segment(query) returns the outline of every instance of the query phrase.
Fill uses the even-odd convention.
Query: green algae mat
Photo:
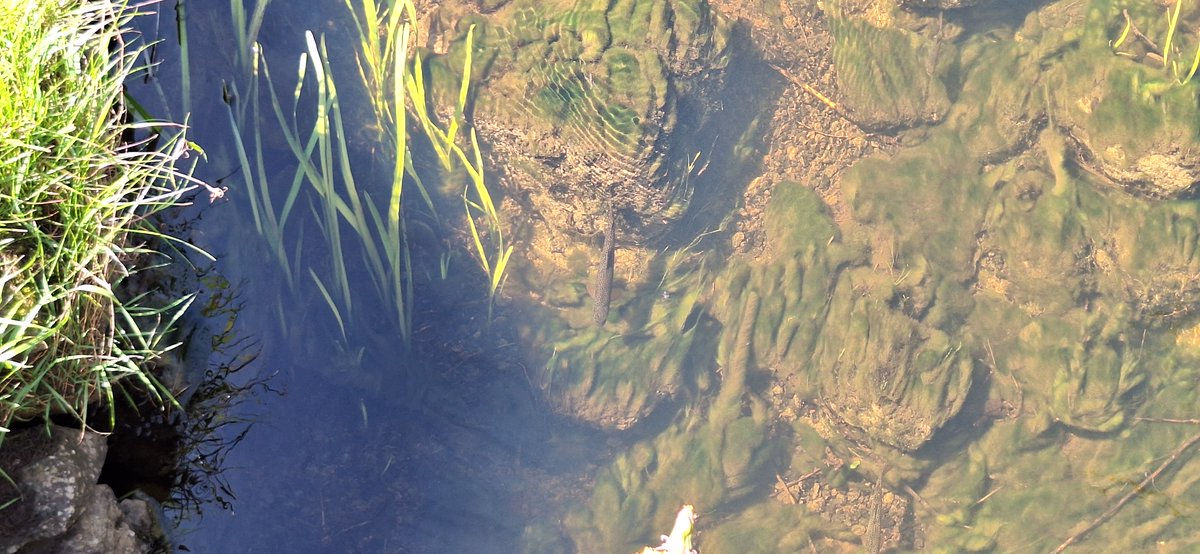
[[[898,146],[857,161],[834,179],[851,219],[836,224],[821,196],[803,182],[777,183],[761,219],[762,251],[732,255],[719,234],[691,250],[665,249],[649,255],[660,272],[643,282],[630,278],[614,294],[615,327],[579,324],[586,305],[579,290],[556,297],[572,317],[550,316],[522,328],[543,368],[535,381],[559,411],[608,428],[637,430],[640,419],[666,410],[668,423],[642,436],[597,474],[592,487],[562,520],[563,542],[529,544],[530,552],[572,542],[581,551],[636,551],[668,528],[680,504],[696,505],[696,543],[702,552],[869,551],[1050,551],[1064,544],[1091,551],[1197,548],[1189,520],[1196,514],[1200,471],[1187,440],[1197,433],[1200,265],[1195,189],[1200,173],[1194,158],[1200,115],[1196,83],[1186,80],[1200,29],[1200,12],[1184,7],[1168,46],[1177,66],[1163,65],[1163,7],[1128,2],[1051,3],[1027,12],[1013,25],[984,26],[965,15],[892,11],[894,18],[868,17],[849,2],[824,4],[837,79],[839,108],[866,130],[896,133]],[[538,24],[574,32],[554,53],[576,64],[551,64],[535,76],[520,110],[537,121],[557,120],[565,132],[625,160],[647,160],[634,112],[610,105],[661,106],[662,70],[603,30],[605,17],[585,10]],[[578,87],[586,62],[605,69],[605,87]],[[1113,47],[1127,21],[1146,36]]]

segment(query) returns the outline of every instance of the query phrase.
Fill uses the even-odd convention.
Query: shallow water
[[[418,285],[411,346],[406,347],[386,301],[374,296],[370,272],[350,269],[356,309],[336,316],[311,282],[290,289],[270,248],[256,231],[222,99],[223,79],[247,96],[225,5],[188,4],[193,139],[208,152],[197,175],[230,188],[224,199],[190,208],[192,240],[218,258],[199,306],[225,283],[237,306],[231,336],[249,339],[258,358],[231,379],[243,384],[259,378],[284,394],[260,394],[228,414],[255,422],[224,461],[223,477],[234,497],[228,509],[206,506],[202,515],[177,511],[176,540],[194,552],[609,552],[656,544],[683,503],[699,509],[698,544],[702,552],[850,551],[867,544],[890,550],[1049,552],[1128,494],[1192,433],[1194,424],[1154,421],[1196,419],[1194,277],[1197,272],[1195,201],[1154,199],[1116,189],[1070,154],[1074,131],[1089,128],[1102,143],[1113,128],[1142,129],[1102,101],[1109,89],[1074,84],[1111,61],[1084,47],[1102,31],[1070,29],[1112,7],[1098,0],[1088,9],[1061,3],[925,18],[921,34],[849,18],[833,23],[833,55],[852,117],[913,127],[857,134],[852,146],[835,132],[806,135],[841,149],[807,174],[787,151],[788,133],[813,110],[837,120],[762,56],[744,33],[731,33],[733,64],[715,116],[694,126],[705,156],[686,215],[661,238],[623,245],[609,326],[593,327],[584,291],[587,242],[558,259],[534,250],[536,223],[515,222],[514,274],[489,326],[486,290],[467,250],[456,251],[449,280],[437,277],[442,240],[425,215],[413,215],[412,245]],[[1183,450],[1173,465],[1081,543],[1083,549],[1187,549],[1197,543],[1186,523],[1196,513],[1199,470]],[[325,1],[271,5],[259,35],[279,91],[288,98],[307,29],[328,33],[331,65],[353,75],[346,7]],[[146,36],[163,36],[157,80],[130,87],[143,102],[181,112],[178,55],[168,5],[161,20],[142,19]],[[315,204],[298,207],[287,247],[294,262],[326,278],[331,268]],[[354,166],[377,197],[382,166],[364,111],[346,111]],[[197,374],[238,354],[196,346],[225,331],[226,318],[197,316],[187,364]],[[294,162],[279,135],[267,133],[264,171],[285,189]],[[887,72],[926,72],[926,77],[903,79]],[[1110,118],[1088,128],[1091,113]],[[1151,102],[1183,102],[1167,93]],[[769,184],[770,202],[755,194]],[[418,166],[437,163],[425,152]]]

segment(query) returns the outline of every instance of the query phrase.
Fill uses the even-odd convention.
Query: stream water
[[[189,105],[190,138],[207,152],[196,176],[229,189],[221,199],[198,198],[186,212],[188,238],[217,261],[191,256],[203,275],[184,365],[189,383],[233,361],[241,369],[227,376],[234,388],[265,384],[219,417],[243,423],[214,431],[231,444],[219,471],[224,506],[168,507],[176,543],[192,552],[622,552],[657,544],[683,504],[696,505],[698,548],[704,553],[874,550],[1050,552],[1120,501],[1123,508],[1080,539],[1083,548],[1184,551],[1200,543],[1188,523],[1200,507],[1200,473],[1188,450],[1171,451],[1195,431],[1199,259],[1195,195],[1122,187],[1115,176],[1167,166],[1196,142],[1194,83],[1150,87],[1145,46],[1133,45],[1124,59],[1103,43],[1122,29],[1111,2],[1035,2],[978,12],[905,12],[886,2],[713,3],[743,16],[742,26],[705,26],[706,2],[617,2],[620,6],[673,5],[671,45],[692,39],[689,62],[718,49],[730,82],[703,102],[657,105],[664,124],[692,134],[681,215],[664,208],[657,235],[630,203],[619,219],[612,308],[605,326],[594,326],[586,293],[588,256],[597,249],[580,214],[603,214],[603,206],[572,206],[539,220],[510,221],[511,275],[493,309],[466,229],[452,230],[407,199],[405,236],[412,260],[373,271],[367,242],[332,251],[321,195],[302,193],[274,245],[255,188],[267,182],[278,211],[298,166],[259,80],[261,153],[255,149],[251,87],[229,2],[163,2],[137,24],[147,40],[157,37],[154,78],[129,86],[141,104],[179,119]],[[348,163],[367,199],[386,199],[391,178],[379,127],[350,87],[358,77],[350,12],[341,2],[272,2],[257,35],[285,114],[292,102],[297,60],[323,37],[344,104]],[[655,88],[602,79],[565,62],[510,83],[497,76],[471,106],[495,123],[511,115],[488,91],[541,90],[513,103],[514,113],[565,118],[522,163],[555,165],[554,140],[587,142],[590,107],[653,96]],[[517,11],[524,31],[478,19],[478,47],[514,50],[477,63],[519,68],[526,45],[546,41],[546,59],[591,60],[590,11],[575,4],[561,15]],[[608,106],[595,148],[619,150],[643,120]],[[460,184],[439,174],[432,150],[417,146],[415,164],[436,196]],[[409,267],[411,324],[396,312],[396,267]],[[641,57],[605,53],[606,76],[649,64]],[[628,9],[629,30],[613,30],[607,41],[628,47],[640,10]],[[189,98],[185,94],[177,21],[186,21]],[[805,47],[825,54],[806,65],[787,66],[786,54]],[[786,31],[793,40],[765,54],[755,38]],[[311,85],[298,101],[300,126],[313,125]],[[497,196],[539,204],[538,191],[497,190]],[[584,238],[546,235],[564,220]],[[436,209],[463,209],[456,189]],[[237,121],[249,164],[231,134]],[[381,209],[363,227],[380,230]],[[1141,480],[1158,469],[1153,488]]]

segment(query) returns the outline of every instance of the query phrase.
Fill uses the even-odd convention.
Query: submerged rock
[[[1159,199],[1194,198],[1200,190],[1200,164],[1193,153],[1200,144],[1194,123],[1200,118],[1200,105],[1196,100],[1196,81],[1187,82],[1192,55],[1179,55],[1164,67],[1161,53],[1133,36],[1114,49],[1113,27],[1119,33],[1126,13],[1141,31],[1163,41],[1166,33],[1161,4],[1151,3],[1132,5],[1110,2],[1092,3],[1086,26],[1073,25],[1074,35],[1062,37],[1061,60],[1047,76],[1049,100],[1068,139],[1068,144],[1078,164],[1101,177],[1100,182],[1137,196]],[[1030,20],[1047,19],[1039,25],[1027,23],[1037,38],[1053,41],[1058,38],[1050,29],[1057,23],[1052,12],[1033,14]],[[1194,52],[1199,38],[1181,23],[1172,43],[1186,52]]]
[[[695,129],[711,109],[708,103],[727,61],[726,43],[730,25],[711,12],[706,0],[623,0],[597,3],[514,1],[491,15],[484,32],[478,34],[491,62],[487,79],[479,89],[474,113],[475,123],[502,165],[506,188],[556,236],[590,236],[603,231],[605,207],[611,200],[629,225],[621,230],[623,239],[638,244],[684,214],[692,193],[681,178],[687,172],[689,129]]]
[[[959,412],[972,382],[972,361],[961,350],[961,341],[890,308],[880,300],[859,292],[857,280],[852,273],[839,284],[832,298],[830,312],[813,357],[814,375],[819,384],[821,405],[837,420],[847,425],[868,442],[877,441],[904,450],[915,450],[928,441],[943,424]]]
[[[151,550],[151,541],[160,539],[153,513],[131,498],[118,505],[110,487],[96,484],[107,450],[105,435],[51,425],[49,429],[38,427],[8,434],[0,447],[0,468],[8,478],[0,482],[0,533],[0,552],[111,553],[143,553]]]
[[[952,47],[944,44],[940,35],[931,39],[912,31],[895,27],[880,26],[877,22],[856,17],[833,14],[828,22],[834,39],[833,56],[838,75],[837,82],[844,103],[857,123],[868,129],[891,129],[912,127],[919,124],[936,123],[942,119],[951,104],[941,77],[951,64],[955,53]]]

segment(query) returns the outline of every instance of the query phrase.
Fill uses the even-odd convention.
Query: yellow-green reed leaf
[[[471,172],[478,196],[492,225],[498,227],[499,221],[492,198],[484,180],[483,173],[483,161],[475,130],[471,128],[471,142],[474,153],[474,164],[475,170]]]
[[[343,340],[347,338],[341,313],[322,281],[310,267],[309,272],[312,279],[318,288],[334,316]]]
[[[410,24],[414,24],[418,21],[415,8],[415,4],[413,0],[401,0],[401,7],[408,18],[407,20]],[[398,11],[401,10],[398,8],[392,8]]]
[[[1132,23],[1126,14],[1126,24],[1122,32],[1116,41],[1112,44],[1112,48],[1115,50],[1120,48],[1128,36],[1132,27]]]
[[[469,28],[465,43],[464,64],[457,104],[456,104],[454,117],[451,121],[447,133],[447,142],[455,142],[460,122],[464,116],[466,104],[472,72],[473,36],[475,26],[473,23]]]
[[[236,56],[239,58],[245,54],[249,42],[246,32],[246,25],[245,8],[242,0],[230,0],[230,5],[231,17],[235,33],[235,41],[237,48]]]
[[[409,249],[406,241],[402,243],[401,251],[403,255],[403,270],[404,274],[403,278],[404,290],[403,298],[408,299],[413,298],[412,262]],[[409,346],[411,342],[412,316],[412,308],[411,303],[409,303],[398,306],[400,314],[401,332],[405,346]],[[403,232],[402,237],[407,237],[407,232]],[[398,274],[395,278],[400,281]]]
[[[474,216],[470,207],[470,203],[467,199],[467,191],[464,189],[464,207],[466,217],[481,265],[490,279],[492,274],[486,250],[483,245],[482,241],[474,220]]]
[[[1179,81],[1179,85],[1186,85],[1193,78],[1197,71],[1200,66],[1200,45],[1198,45],[1195,57],[1193,63],[1187,76],[1183,80]]]
[[[393,90],[396,97],[393,103],[394,111],[393,115],[396,131],[393,136],[394,148],[393,186],[389,206],[388,218],[395,235],[388,237],[392,240],[398,239],[401,202],[405,169],[410,163],[407,156],[407,145],[406,120],[407,114],[404,89],[405,65],[410,28],[406,25],[402,30],[399,44],[393,56]]]
[[[472,72],[473,42],[473,33],[476,25],[472,23],[469,27],[465,43],[464,62],[463,72],[456,111],[456,116],[461,117],[465,109]]]
[[[1167,15],[1168,23],[1168,30],[1166,39],[1163,46],[1163,61],[1164,69],[1168,68],[1168,62],[1172,45],[1173,38],[1178,24],[1178,21],[1182,6],[1181,7],[1182,0],[1177,0],[1174,11],[1168,7]]]
[[[426,100],[424,90],[423,63],[419,52],[414,56],[413,71],[408,76],[406,82],[409,94],[412,98],[414,105],[419,116],[425,113]]]
[[[366,42],[369,58],[373,61],[378,60],[380,53],[379,34],[378,30],[379,23],[378,16],[374,0],[363,0],[362,4],[364,13],[364,27]],[[380,76],[376,74],[377,81]]]
[[[385,274],[379,252],[372,234],[367,224],[366,216],[356,184],[353,171],[350,165],[350,156],[345,137],[346,135],[335,83],[331,77],[328,83],[329,103],[332,114],[332,123],[331,134],[335,141],[337,148],[336,157],[350,209],[341,213],[358,235],[365,248],[365,254],[373,272],[379,275]],[[331,75],[327,54],[322,42],[321,61],[326,75]]]
[[[436,222],[438,218],[436,209],[428,192],[419,174],[416,170],[411,161],[411,155],[406,160],[405,169],[406,173],[413,179],[417,186],[418,191],[421,195]]]
[[[399,265],[399,258],[398,251],[400,247],[400,242],[391,242],[389,235],[379,211],[374,202],[369,195],[365,195],[367,199],[366,205],[371,222],[374,226],[373,234],[361,239],[365,241],[369,240],[374,241],[374,236],[383,237],[382,245],[383,255],[387,262],[385,271],[371,271],[370,276],[380,298],[390,300],[401,293],[399,289],[392,287],[389,281],[389,275],[394,275]]]
[[[456,144],[449,144],[450,148],[458,157],[463,164],[465,169],[468,173],[473,182],[478,182],[482,181],[483,177],[472,165],[465,152]]]
[[[505,252],[500,257],[496,265],[496,270],[492,276],[491,289],[491,294],[494,295],[501,285],[506,274],[505,272],[507,264],[513,251],[513,247],[509,246]]]

